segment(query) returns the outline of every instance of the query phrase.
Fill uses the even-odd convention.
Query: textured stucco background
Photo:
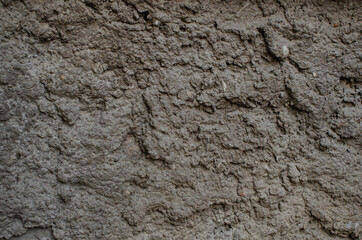
[[[362,43],[362,2],[358,0],[331,1],[323,0],[252,0],[248,1],[194,0],[163,1],[113,0],[0,0],[0,239],[28,240],[33,239],[133,239],[137,240],[160,239],[231,239],[235,240],[258,239],[361,239],[362,209],[361,129]]]

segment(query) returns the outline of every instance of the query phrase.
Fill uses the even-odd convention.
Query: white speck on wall
[[[287,46],[285,45],[282,46],[282,51],[283,57],[287,57],[289,54],[289,50]]]
[[[225,80],[221,80],[222,82],[223,91],[225,92],[227,88],[227,86],[225,82],[223,81]]]
[[[160,26],[161,22],[158,20],[156,20],[152,23],[156,26]]]

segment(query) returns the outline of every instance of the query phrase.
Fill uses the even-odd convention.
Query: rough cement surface
[[[361,239],[362,210],[361,129],[362,39],[362,2],[358,0],[340,1],[315,0],[185,1],[89,0],[1,0],[0,11],[0,184],[0,239],[234,239]]]

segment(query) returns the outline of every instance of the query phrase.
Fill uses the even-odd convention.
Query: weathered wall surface
[[[358,239],[361,235],[361,144],[362,4],[360,0],[340,1],[290,1],[284,0],[210,1],[64,0],[2,0],[0,7],[0,180],[0,239],[185,239]]]

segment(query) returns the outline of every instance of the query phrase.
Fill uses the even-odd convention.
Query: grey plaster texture
[[[232,240],[275,239],[361,239],[362,209],[361,129],[362,43],[362,2],[358,0],[248,0],[174,0],[0,0],[0,239],[24,240],[119,239],[124,240],[193,239],[197,240],[228,239]]]

